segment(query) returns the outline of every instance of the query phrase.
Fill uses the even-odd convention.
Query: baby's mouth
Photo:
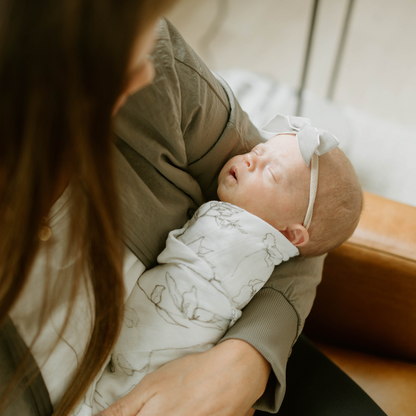
[[[230,170],[229,173],[234,179],[237,183],[238,182],[237,171],[234,165]]]

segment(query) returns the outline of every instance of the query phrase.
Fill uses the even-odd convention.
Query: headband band
[[[309,201],[307,210],[303,225],[308,230],[312,220],[313,209],[316,197],[318,184],[319,162],[318,156],[322,155],[333,149],[339,145],[338,139],[330,133],[324,130],[313,127],[309,118],[290,116],[286,116],[278,114],[261,129],[264,131],[278,135],[285,134],[292,134],[296,135],[299,150],[304,161],[307,167],[311,163],[311,173]]]

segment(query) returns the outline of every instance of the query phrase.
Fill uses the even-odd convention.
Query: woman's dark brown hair
[[[20,295],[29,276],[40,245],[38,231],[62,185],[71,177],[72,187],[70,247],[73,252],[81,253],[85,272],[72,275],[69,293],[70,305],[74,303],[83,276],[88,276],[93,296],[93,327],[88,346],[76,373],[63,397],[55,410],[54,415],[66,415],[80,400],[109,355],[119,331],[123,311],[122,250],[117,188],[113,168],[113,144],[111,140],[111,116],[114,105],[127,82],[125,78],[134,42],[173,1],[164,0],[0,0],[0,324],[4,319]],[[54,305],[52,291],[41,307],[43,311],[38,330],[45,322]]]

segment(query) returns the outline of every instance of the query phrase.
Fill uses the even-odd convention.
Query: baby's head
[[[251,152],[233,157],[224,166],[219,175],[217,192],[220,199],[238,206],[259,217],[278,230],[299,249],[301,255],[314,256],[325,253],[337,247],[349,238],[357,226],[361,213],[363,200],[361,187],[353,166],[343,152],[338,148],[333,149],[319,157],[318,186],[310,226],[305,225],[305,216],[308,209],[311,180],[311,166],[306,166],[298,147],[296,136],[292,134],[280,134],[262,144],[257,145]]]

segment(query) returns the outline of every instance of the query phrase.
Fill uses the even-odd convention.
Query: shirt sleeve
[[[284,397],[286,383],[285,378],[286,364],[293,346],[302,330],[313,303],[317,286],[321,278],[323,262],[323,256],[315,258],[294,258],[276,267],[272,275],[264,286],[245,308],[241,318],[225,335],[220,342],[229,339],[240,339],[249,343],[259,351],[270,364],[272,369],[265,392],[253,407],[259,410],[276,413],[279,409]]]
[[[227,160],[237,154],[245,153],[263,140],[245,112],[240,107],[228,85],[220,78],[212,73],[169,22],[162,21],[159,28],[159,39],[154,55],[157,77],[154,83],[129,100],[121,112],[116,133],[119,139],[118,147],[122,155],[122,163],[127,163],[123,178],[141,178],[150,189],[148,203],[133,210],[136,201],[145,201],[143,191],[138,198],[135,193],[140,184],[130,180],[134,185],[129,187],[127,179],[123,181],[126,211],[132,213],[129,224],[141,224],[136,233],[132,231],[135,226],[130,225],[128,239],[131,250],[145,262],[140,246],[160,252],[159,241],[163,243],[168,229],[180,228],[185,222],[181,213],[192,203],[180,202],[183,194],[197,205],[207,200],[217,199],[216,191],[218,174]],[[285,368],[292,347],[300,333],[313,302],[322,271],[323,258],[295,258],[275,268],[274,272],[266,284],[245,308],[239,321],[229,330],[221,341],[231,338],[244,340],[252,345],[270,362],[272,370],[266,391],[253,407],[270,412],[277,412],[282,402],[285,390]],[[144,221],[137,221],[137,212],[143,212],[153,204],[149,215],[156,216],[153,200],[157,198],[161,201],[160,206],[169,208],[169,218],[174,218],[174,212],[179,212],[176,222],[166,223],[166,229],[158,231],[160,220],[147,229]],[[155,178],[160,176],[161,185],[154,185]],[[153,140],[153,150],[146,152],[149,148],[149,140]],[[145,168],[140,172],[139,155]],[[158,243],[150,241],[150,236],[156,236]],[[176,197],[174,206],[167,205]],[[148,241],[142,244],[139,237]],[[188,216],[194,214],[189,208]],[[155,153],[154,146],[161,150]]]

